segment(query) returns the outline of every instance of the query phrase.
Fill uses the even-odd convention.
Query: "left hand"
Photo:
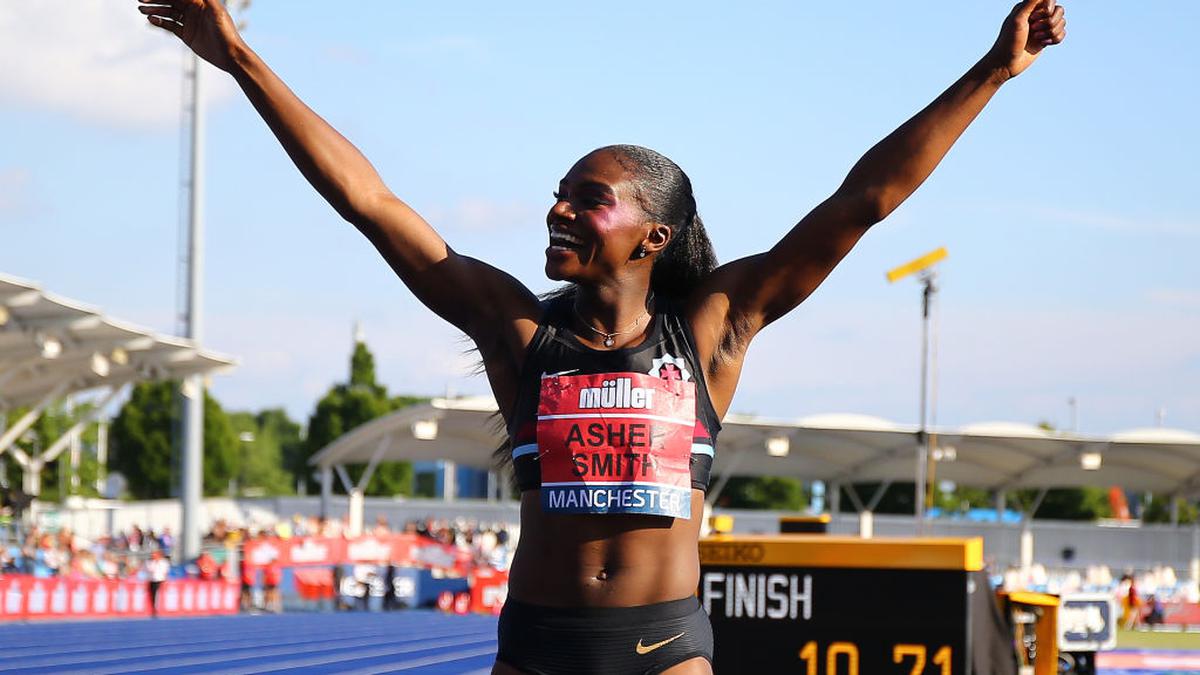
[[[139,11],[146,16],[150,24],[174,34],[201,58],[222,70],[229,72],[234,67],[236,51],[246,48],[235,23],[222,0],[139,0]]]
[[[1005,72],[1009,78],[1017,76],[1033,63],[1044,48],[1062,42],[1065,37],[1065,16],[1063,7],[1052,0],[1022,0],[1013,9],[1003,25],[999,36],[985,58],[995,67]]]

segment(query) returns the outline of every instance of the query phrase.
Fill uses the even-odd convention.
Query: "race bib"
[[[676,379],[669,380],[641,373],[604,373],[591,375],[559,375],[542,377],[537,422],[537,441],[540,457],[542,507],[549,513],[635,513],[690,519],[691,497],[690,458],[695,419],[695,383]]]

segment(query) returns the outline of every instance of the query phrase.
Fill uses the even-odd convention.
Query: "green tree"
[[[1049,489],[1034,515],[1038,518],[1064,520],[1093,520],[1111,516],[1106,490],[1102,488],[1086,487]],[[992,507],[992,498],[988,492],[980,489],[960,486],[950,493],[935,492],[935,505],[948,512],[961,511],[977,506]],[[889,486],[874,511],[880,514],[913,514],[913,482],[897,482]],[[1022,489],[1006,492],[1006,500],[1008,508],[1026,512],[1033,504],[1039,489]],[[879,483],[862,483],[854,486],[859,497],[866,502],[874,492]],[[850,508],[852,503],[843,488],[842,501],[843,508]]]
[[[258,428],[278,443],[282,467],[286,474],[288,482],[288,493],[294,492],[297,476],[302,476],[309,472],[303,467],[304,453],[303,431],[301,425],[290,418],[281,407],[261,410],[256,416]],[[298,460],[301,466],[296,468]]]
[[[96,424],[88,424],[80,432],[80,450],[78,470],[79,486],[73,492],[70,487],[69,478],[71,472],[69,447],[60,452],[56,459],[45,466],[41,474],[41,489],[39,499],[50,502],[57,502],[69,494],[76,494],[87,497],[99,496],[94,487],[99,468],[95,454]],[[48,407],[29,429],[13,445],[30,457],[37,457],[63,436],[76,422],[91,412],[93,405],[89,403],[78,404],[69,409],[61,402]],[[20,486],[20,474],[22,470],[14,461],[6,464],[11,483]],[[24,408],[9,412],[8,424],[13,424],[29,410]]]
[[[1086,486],[1078,488],[1054,488],[1048,490],[1033,516],[1042,519],[1090,521],[1113,516],[1106,488]],[[1007,502],[1022,511],[1028,512],[1040,491],[1036,489],[1023,489],[1007,493]],[[1037,425],[1040,429],[1051,432],[1057,430],[1049,421],[1041,420]]]
[[[992,493],[985,489],[962,486],[955,487],[952,491],[944,492],[939,489],[935,489],[934,496],[934,506],[941,509],[946,513],[964,513],[973,508],[994,508],[994,501],[992,497]]]
[[[1049,489],[1034,515],[1036,518],[1060,520],[1091,521],[1112,516],[1112,511],[1108,500],[1107,489],[1098,487]],[[1039,491],[1038,489],[1022,489],[1008,493],[1008,502],[1012,507],[1026,512],[1032,505]]]
[[[386,398],[386,388],[376,383],[374,356],[364,342],[356,341],[351,358],[350,379],[348,385],[370,389],[380,396]]]
[[[894,482],[887,487],[875,508],[873,513],[882,514],[915,514],[914,493],[915,487],[913,482]],[[877,482],[853,484],[854,492],[865,505],[874,495],[880,484]],[[848,490],[843,485],[840,500],[841,508],[847,510],[853,510],[853,502],[850,498]]]
[[[403,396],[389,399],[385,387],[377,382],[373,356],[364,342],[356,342],[350,365],[350,377],[348,382],[335,385],[318,401],[316,409],[309,420],[307,437],[304,442],[302,452],[294,455],[288,465],[297,479],[306,481],[312,491],[319,489],[311,475],[311,468],[307,463],[311,456],[336,439],[360,425],[392,412],[399,408],[429,399]],[[409,462],[380,462],[365,490],[368,495],[389,496],[398,494],[411,495],[413,487],[413,471]],[[347,465],[346,469],[352,481],[357,481],[365,469],[365,465]]]
[[[238,457],[236,479],[239,495],[277,495],[290,494],[292,490],[290,474],[283,467],[283,444],[288,440],[287,435],[293,433],[298,440],[300,427],[285,416],[282,410],[274,409],[255,414],[248,412],[230,413],[229,419],[238,439]]]
[[[796,479],[781,477],[750,477],[734,476],[729,480],[717,501],[718,506],[728,508],[798,511],[804,509],[809,502],[802,482]],[[713,484],[717,481],[714,477]]]
[[[173,439],[181,421],[181,410],[176,394],[179,385],[176,381],[140,382],[133,387],[130,398],[122,407],[113,421],[110,434],[112,447],[111,468],[122,473],[127,478],[130,493],[139,500],[171,497],[178,482],[178,469],[173,452]],[[237,470],[238,448],[237,434],[220,404],[205,391],[204,413],[203,490],[206,495],[225,494]]]
[[[238,437],[227,415],[219,404],[206,390],[204,404],[204,429],[203,488],[205,496],[213,496],[227,494],[230,480],[236,475],[238,460]]]
[[[129,491],[134,497],[146,499],[165,498],[171,496],[174,471],[172,456],[172,441],[178,414],[176,410],[175,393],[177,382],[142,382],[133,386],[130,397],[119,411],[110,428],[111,453],[110,468],[123,474],[127,481]]]
[[[1141,520],[1145,523],[1159,523],[1166,524],[1171,522],[1171,500],[1169,496],[1148,494],[1143,502],[1141,514]],[[1178,524],[1191,524],[1196,523],[1200,514],[1195,503],[1188,501],[1184,501],[1179,504],[1178,517]]]

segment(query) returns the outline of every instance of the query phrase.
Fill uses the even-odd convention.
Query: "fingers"
[[[152,19],[155,17],[167,19],[181,24],[183,17],[183,11],[167,6],[143,4],[138,7],[140,12]]]
[[[182,23],[184,16],[184,12],[180,5],[179,0],[139,0],[138,10],[147,17],[150,24],[179,36],[183,28]]]
[[[1047,0],[1023,0],[1014,7],[1013,15],[1017,20],[1026,20]]]
[[[139,8],[147,17],[149,23],[156,27],[161,28],[179,36],[183,30],[182,17],[173,15],[173,10],[166,9],[158,10],[147,10],[144,6]]]
[[[154,15],[147,18],[152,25],[172,33],[177,36],[182,37],[183,25],[176,22],[165,19],[163,17]]]
[[[1046,46],[1062,42],[1065,37],[1065,28],[1066,24],[1064,8],[1060,5],[1049,12],[1031,17],[1030,28],[1030,40],[1039,45]]]

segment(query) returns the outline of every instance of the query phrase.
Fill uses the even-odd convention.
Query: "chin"
[[[551,280],[558,281],[573,282],[580,276],[580,272],[578,264],[572,264],[573,261],[568,260],[564,261],[547,258],[544,269],[546,277]]]

